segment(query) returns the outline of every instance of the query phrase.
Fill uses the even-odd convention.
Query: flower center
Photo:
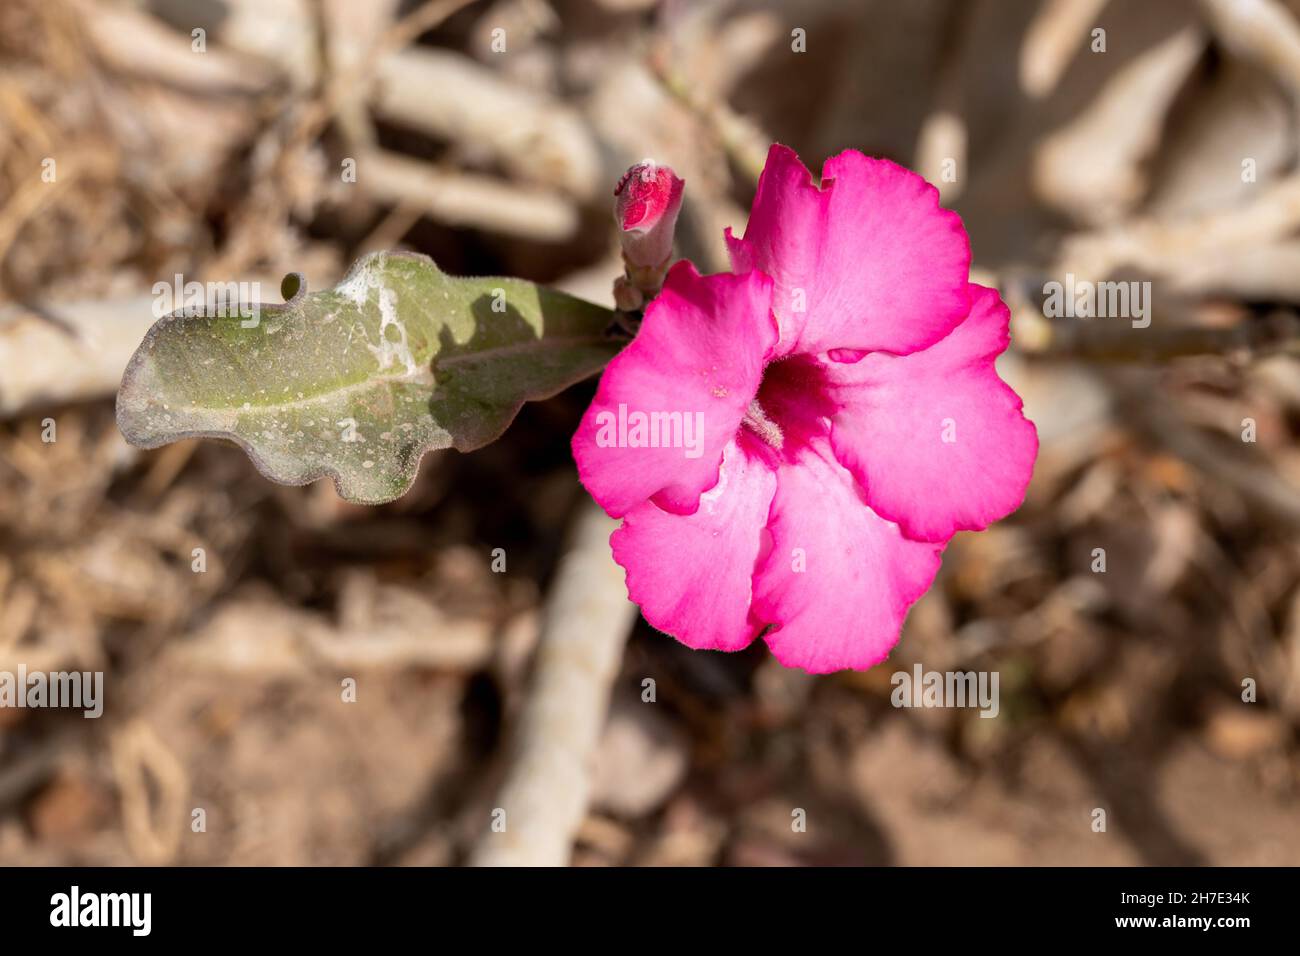
[[[750,404],[741,423],[764,443],[779,453],[791,455],[807,444],[810,439],[827,433],[827,421],[834,413],[834,405],[829,395],[825,373],[820,363],[811,355],[795,355],[769,363],[765,369],[757,394]]]

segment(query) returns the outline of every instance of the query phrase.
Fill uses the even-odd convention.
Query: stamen
[[[756,397],[750,404],[741,423],[755,433],[759,438],[772,447],[779,451],[783,448],[784,436],[779,426],[767,416]]]

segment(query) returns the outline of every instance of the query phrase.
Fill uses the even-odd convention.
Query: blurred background
[[[0,670],[105,670],[106,713],[0,709],[0,864],[457,864],[466,861],[495,801],[567,526],[583,501],[567,445],[594,384],[525,408],[502,440],[475,454],[432,453],[407,497],[376,509],[341,503],[327,481],[296,489],[268,484],[235,446],[187,441],[147,453],[125,445],[113,422],[113,389],[152,318],[155,281],[277,281],[291,270],[326,288],[364,251],[402,247],[429,254],[449,273],[522,275],[606,303],[620,267],[610,202],[620,172],[645,156],[672,165],[687,182],[678,249],[708,272],[726,269],[722,228],[742,229],[768,143],[789,143],[812,169],[848,146],[904,163],[936,183],[971,231],[977,281],[998,285],[1013,310],[1013,346],[1000,365],[1040,431],[1042,451],[1024,508],[982,534],[958,534],[888,664],[816,679],[778,666],[761,643],[737,655],[689,651],[639,622],[624,652],[595,748],[593,794],[572,851],[574,864],[1278,864],[1300,862],[1300,350],[1295,307],[1300,300],[1300,4],[1292,0],[768,0],[761,2],[619,0],[6,0],[0,7]],[[1002,711],[893,709],[889,674],[919,662],[927,669],[998,671]],[[1044,317],[1044,284],[1067,277],[1151,281],[1152,324]],[[358,680],[356,703],[339,700],[346,676]],[[506,549],[507,572],[492,573],[491,549]]]

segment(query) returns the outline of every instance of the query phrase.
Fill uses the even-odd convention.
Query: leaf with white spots
[[[376,504],[397,498],[410,488],[423,454],[438,449],[474,450],[500,437],[524,401],[548,397],[601,370],[621,344],[606,334],[614,315],[609,310],[518,279],[448,277],[428,257],[403,253],[376,253],[361,259],[334,289],[313,293],[299,292],[283,305],[265,305],[221,315],[183,310],[155,323],[128,365],[117,400],[117,424],[130,443],[149,448],[192,437],[226,438],[242,446],[265,477],[286,484],[302,484],[329,475],[343,499]]]

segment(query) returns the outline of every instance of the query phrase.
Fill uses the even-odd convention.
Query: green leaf
[[[601,370],[622,344],[607,334],[614,312],[519,279],[454,277],[443,274],[427,256],[377,252],[358,261],[338,286],[324,292],[304,293],[300,277],[287,277],[283,289],[293,297],[283,304],[180,311],[155,323],[130,361],[117,400],[117,423],[129,443],[148,448],[192,437],[225,438],[241,445],[264,476],[284,484],[303,484],[328,475],[345,500],[381,504],[408,491],[425,451],[440,449],[474,450],[500,437],[525,401],[546,398]]]

